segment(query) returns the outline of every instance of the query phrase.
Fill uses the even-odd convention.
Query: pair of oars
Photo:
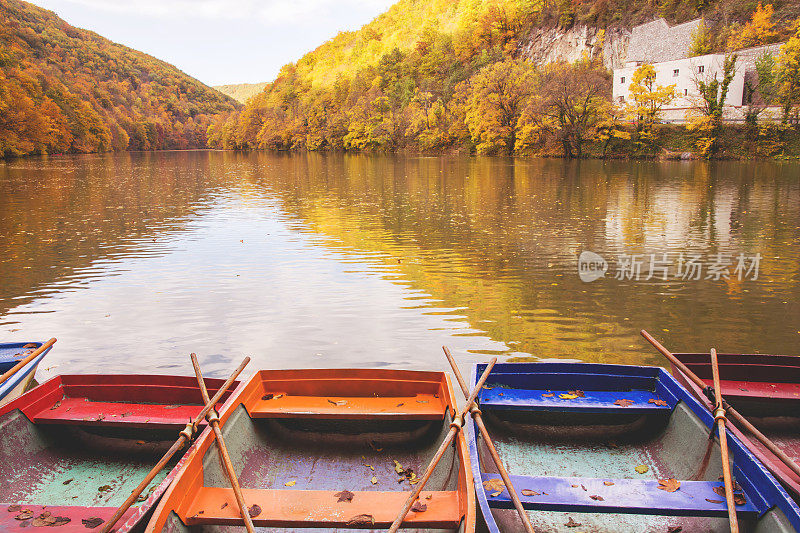
[[[109,533],[117,522],[136,501],[149,484],[172,458],[187,442],[191,441],[199,423],[208,416],[210,425],[218,430],[218,418],[215,413],[211,415],[214,407],[251,360],[247,356],[219,389],[213,398],[209,399],[207,390],[196,361],[196,357],[192,353],[192,359],[203,399],[205,403],[199,414],[181,431],[178,438],[170,448],[114,514],[105,524],[100,533]],[[238,484],[234,474],[232,483],[245,524],[249,524],[249,531],[254,531],[247,508],[241,498],[241,489],[237,492]],[[221,448],[225,447],[221,434],[215,433]],[[224,456],[229,458],[225,449]],[[226,464],[226,473],[230,474]]]
[[[723,411],[719,413],[728,416],[750,433],[795,473],[800,477],[800,467],[768,438],[762,433],[737,411],[725,403],[722,398],[719,382],[719,374],[716,350],[712,350],[711,357],[714,387],[710,388],[682,362],[649,334],[645,330],[641,330],[642,336],[649,342],[689,379],[706,392],[713,391],[715,404],[715,418],[720,428],[724,428],[725,420],[717,418],[717,409],[721,407]],[[725,474],[725,468],[728,464],[728,460],[723,460],[723,474]],[[728,487],[726,482],[726,500],[728,497]],[[732,503],[728,502],[729,510]],[[730,493],[732,494],[732,485]]]
[[[51,338],[46,342],[25,357],[6,372],[0,376],[0,385],[1,385],[10,378],[18,371],[53,345],[58,340],[55,338]]]

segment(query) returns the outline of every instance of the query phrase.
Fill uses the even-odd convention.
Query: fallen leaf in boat
[[[646,465],[639,465],[634,468],[634,469],[637,473],[642,474],[646,473],[649,471],[649,467]]]
[[[360,514],[351,518],[346,522],[345,526],[368,525],[374,525],[375,521],[373,516],[368,514]]]
[[[256,504],[253,504],[252,506],[248,508],[248,513],[251,518],[254,518],[261,514],[262,510],[260,506]]]
[[[495,491],[502,492],[505,488],[504,482],[498,478],[494,478],[483,481],[483,486],[486,491],[496,492]]]
[[[61,406],[61,401],[58,401],[49,409],[54,410]]]
[[[667,533],[681,533],[683,530],[682,526],[670,526]]]
[[[400,407],[404,406],[404,402],[401,402],[397,404],[396,407]]]
[[[279,393],[274,395],[273,399],[278,399],[283,397],[284,395],[283,393]]]
[[[521,492],[524,496],[536,496],[541,494],[531,489],[530,489],[522,489]]]
[[[578,398],[578,396],[574,394],[569,393],[565,393],[563,394],[559,394],[559,398],[562,399],[573,399]]]
[[[579,485],[578,484],[574,484],[570,486],[573,488],[578,488]]]
[[[104,492],[109,491],[113,488],[109,485],[104,485],[98,488],[99,493],[100,492]]]
[[[502,492],[503,491],[498,491],[490,494],[491,497],[495,497],[499,496]]]
[[[342,502],[351,502],[355,494],[351,492],[346,490],[343,490],[333,495],[338,498],[337,503]]]
[[[433,494],[432,496],[432,494],[428,494],[429,495],[425,496],[425,499],[429,499],[428,500],[432,499]]]
[[[55,517],[55,521],[51,524],[50,523],[50,527],[56,527],[60,526],[65,525],[71,522],[71,519],[67,517],[59,516]]]
[[[423,512],[427,510],[427,505],[418,500],[416,501],[415,501],[410,510],[414,512]]]
[[[734,494],[734,501],[735,505],[743,505],[747,503],[747,501],[744,495],[742,494]]]
[[[21,510],[21,505],[15,504],[14,505],[10,505],[7,509],[8,512],[17,512]]]
[[[547,398],[556,396],[555,395],[555,393],[544,393],[543,392],[542,397],[547,397]]]
[[[608,481],[604,481],[604,485],[609,486],[613,486],[614,484],[614,482]]]
[[[667,479],[659,479],[658,481],[659,485],[659,489],[669,492],[673,492],[677,491],[680,487],[680,482],[673,478],[669,478]]]
[[[666,406],[668,405],[666,401],[660,399],[656,399],[652,398],[648,400],[648,403],[650,403],[654,404],[658,406]]]
[[[21,513],[17,515],[13,518],[20,521],[27,520],[33,518],[33,512],[29,510],[25,509],[20,512]]]
[[[632,401],[634,400],[626,399],[619,399],[613,403],[616,405],[619,405],[623,407],[627,407],[636,402]]]
[[[285,486],[290,487],[294,486],[296,483],[296,481],[294,480],[292,480],[285,483]]]
[[[403,474],[405,473],[405,469],[403,467],[397,460],[393,460],[395,467],[395,471],[399,474]]]
[[[586,491],[587,491],[586,487],[585,486],[581,484],[582,485],[580,485],[583,490]]]
[[[172,404],[174,405],[168,405],[163,408],[165,409],[176,409],[180,406]]]
[[[204,514],[205,511],[203,510],[199,510],[197,514],[200,515],[200,514]]]
[[[371,483],[373,484],[377,484],[378,482],[378,480],[376,476],[373,476],[371,479]]]
[[[428,400],[417,400],[416,399],[417,403],[423,404],[425,404],[429,403]]]
[[[228,504],[226,501],[221,507],[221,509],[223,509],[228,506]]]
[[[339,400],[335,401],[328,399],[328,402],[334,405],[339,406],[343,406],[347,404],[348,403],[347,400]]]
[[[582,526],[582,523],[581,523],[574,521],[572,517],[569,517],[569,519],[567,523],[565,523],[565,526],[570,527],[578,527]]]
[[[45,511],[37,517],[31,522],[34,527],[40,527],[51,526],[56,522],[56,518],[52,516],[49,511]]]
[[[723,500],[719,500],[706,498],[705,500],[711,503],[714,503],[719,504],[724,502]]]
[[[733,489],[735,491],[740,491],[742,490],[735,478],[732,479]],[[718,480],[718,481],[724,483],[724,477],[719,475]]]
[[[374,450],[378,452],[382,451],[383,448],[381,447],[377,447],[377,445],[375,442],[371,441],[367,444]]]
[[[504,393],[500,392],[497,394],[500,396],[504,396]]]
[[[604,501],[604,498],[598,495],[590,495],[590,498],[596,501]]]
[[[483,389],[487,390],[491,390],[494,388],[488,385],[484,385],[483,388]]]
[[[37,344],[33,343],[30,343],[26,344],[22,347],[23,349],[36,348],[38,347]]]
[[[714,486],[712,490],[717,494],[724,497],[726,496],[724,486]]]
[[[144,445],[145,443],[145,441],[141,440],[137,440],[135,443],[138,445]]]
[[[580,390],[575,390],[573,391],[568,391],[569,394],[574,395],[578,397],[585,397],[585,395],[584,391]]]
[[[262,396],[261,399],[265,401],[268,400],[270,400],[274,398],[274,394],[269,393]]]

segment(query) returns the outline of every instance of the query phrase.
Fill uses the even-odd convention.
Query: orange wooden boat
[[[447,432],[455,410],[454,394],[448,377],[445,373],[391,370],[339,369],[331,370],[279,370],[258,372],[227,404],[220,416],[222,431],[255,525],[275,531],[294,531],[305,528],[386,530],[395,518]],[[244,525],[232,490],[221,466],[213,434],[207,431],[200,437],[147,526],[147,532],[213,531],[216,526]],[[408,513],[403,527],[421,531],[472,533],[475,527],[475,503],[468,450],[463,434],[459,434],[437,467],[420,498],[424,510]]]

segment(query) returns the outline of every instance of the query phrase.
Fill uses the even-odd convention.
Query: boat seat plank
[[[251,506],[256,503],[261,509],[261,513],[253,517],[254,525],[261,527],[358,527],[372,529],[381,529],[390,526],[410,493],[406,491],[353,491],[352,502],[338,502],[337,491],[283,489],[279,490],[243,489],[244,499]],[[243,525],[232,489],[217,487],[202,487],[189,506],[184,522],[188,525]],[[428,506],[425,512],[408,512],[405,522],[419,528],[457,528],[462,519],[457,491],[423,491],[419,499]],[[372,515],[375,524],[352,525],[347,522],[359,515]]]
[[[51,406],[35,413],[31,419],[35,423],[75,425],[116,426],[162,428],[182,428],[200,412],[203,406],[195,405],[174,405],[87,401],[85,398],[71,398],[67,397],[58,401]]]
[[[767,398],[771,400],[792,400],[800,403],[800,383],[764,382],[752,381],[721,380],[720,385],[724,395],[746,398]],[[702,379],[709,386],[713,385],[712,379]]]
[[[480,407],[499,409],[513,409],[547,411],[600,413],[607,412],[616,412],[620,410],[635,412],[645,411],[650,412],[661,410],[670,410],[675,403],[673,398],[662,398],[658,394],[648,390],[611,391],[605,390],[594,391],[590,390],[583,391],[585,396],[572,399],[563,399],[558,396],[569,392],[565,390],[539,390],[500,388],[482,389],[479,399]],[[660,406],[648,401],[652,399],[663,399],[667,402],[667,406]],[[615,403],[621,399],[633,400],[633,403],[626,407]]]
[[[432,394],[418,394],[411,397],[327,397],[318,396],[284,395],[276,398],[256,400],[248,411],[252,418],[331,418],[350,419],[387,418],[405,420],[442,420],[446,407],[443,401]]]
[[[511,475],[512,482],[525,508],[530,510],[642,514],[681,516],[727,517],[727,507],[724,498],[713,491],[714,487],[723,487],[723,482],[699,481],[680,481],[680,488],[674,492],[660,490],[658,480],[585,478],[579,477],[540,477]],[[513,509],[513,504],[506,490],[496,496],[492,490],[484,490],[491,508]],[[737,508],[737,514],[742,518],[756,518],[760,512],[753,503],[749,501]],[[501,478],[498,474],[481,473],[482,481]],[[522,493],[523,488],[540,493],[528,497]],[[604,485],[611,481],[614,485]],[[590,497],[599,496],[602,500]]]

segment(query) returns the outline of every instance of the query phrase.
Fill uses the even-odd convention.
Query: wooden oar
[[[787,455],[736,410],[732,407],[726,404],[727,415],[749,432],[796,474],[800,477],[800,467]],[[705,382],[698,377],[682,362],[649,334],[645,330],[641,330],[642,336],[649,342],[663,355],[685,375],[699,387],[704,390],[710,389]]]
[[[470,413],[478,428],[510,496],[525,528],[528,533],[535,533],[527,514],[514,488],[509,475],[482,420],[482,414],[479,408],[473,403],[470,409]],[[448,348],[443,346],[444,352],[451,366],[455,376],[465,397],[468,397],[469,391],[468,387],[462,376],[458,367]]]
[[[180,433],[176,441],[147,475],[105,524],[100,533],[109,533],[116,523],[135,502],[147,486],[171,459],[186,443],[192,439],[197,426],[205,417],[208,412],[212,409],[250,361],[250,357],[246,357],[239,366],[223,384],[214,396],[203,408],[193,421],[188,423]]]
[[[739,529],[735,506],[732,477],[730,469],[729,454],[727,442],[726,418],[721,395],[718,363],[716,350],[712,347],[710,352],[712,372],[716,401],[713,415],[718,428],[723,474],[730,527],[732,533],[738,533]]]
[[[211,426],[214,433],[219,453],[228,478],[234,493],[243,520],[246,528],[249,533],[254,533],[255,529],[247,507],[231,460],[219,426],[219,418],[216,412],[212,408],[207,415],[208,422]],[[204,402],[209,402],[209,397],[197,359],[196,354],[192,352],[191,357],[201,394]]]
[[[16,364],[1,376],[0,377],[0,386],[18,371],[54,344],[57,340],[56,338],[52,338],[39,347]]]
[[[466,404],[453,420],[450,425],[450,430],[431,461],[415,489],[405,503],[402,509],[390,527],[389,533],[396,533],[399,528],[402,524],[406,516],[431,476],[435,468],[445,452],[450,445],[457,434],[462,429],[464,422],[464,418],[480,392],[493,367],[497,360],[496,356],[489,363],[468,399]]]

